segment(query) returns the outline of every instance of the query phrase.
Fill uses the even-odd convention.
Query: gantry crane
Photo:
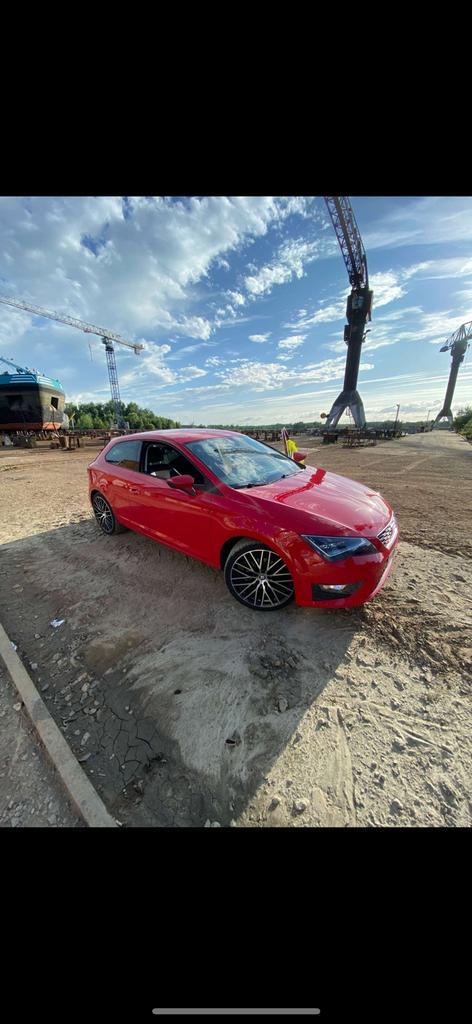
[[[144,344],[130,343],[116,333],[67,315],[54,312],[13,297],[0,296],[0,302],[14,307],[79,329],[86,333],[96,334],[101,338],[105,348],[107,361],[112,403],[114,408],[117,426],[122,427],[124,424],[121,409],[121,402],[114,347],[114,342],[133,349],[136,355],[144,348]]]
[[[328,429],[336,426],[345,409],[350,410],[356,427],[365,427],[365,415],[362,401],[357,389],[357,382],[361,349],[365,334],[365,326],[367,319],[371,320],[373,293],[369,288],[366,254],[348,196],[324,196],[343,256],[352,289],[347,301],[346,317],[348,322],[344,329],[344,339],[348,347],[343,389],[335,401],[326,419]]]
[[[447,418],[452,429],[453,423],[453,418],[451,405],[456,383],[459,367],[463,361],[472,335],[472,320],[461,325],[457,330],[440,349],[440,352],[451,351],[452,359],[451,368],[446,393],[441,411],[438,414],[432,425],[431,430],[437,425],[442,418]]]

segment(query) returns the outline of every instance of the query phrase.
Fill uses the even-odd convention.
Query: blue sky
[[[342,338],[349,281],[323,197],[8,197],[0,199],[0,291],[102,325],[146,346],[140,356],[117,344],[117,363],[122,397],[186,423],[256,423],[319,419],[321,412],[328,412],[343,383],[346,348]],[[401,419],[432,418],[441,407],[450,368],[450,354],[439,354],[439,348],[460,324],[472,319],[472,197],[350,197],[367,253],[370,281],[374,292],[373,319],[362,352],[359,387],[368,419],[393,419],[399,402]],[[104,349],[98,337],[0,305],[0,353],[61,380],[69,401],[107,401],[109,390]],[[460,368],[453,409],[472,401],[471,351]]]

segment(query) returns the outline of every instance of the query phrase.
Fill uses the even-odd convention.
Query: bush
[[[472,442],[472,415],[463,426],[461,430],[459,431],[461,435],[465,437],[468,441]]]
[[[472,407],[470,406],[460,409],[459,409],[458,413],[454,420],[454,429],[458,432],[463,433],[463,429],[472,419]]]

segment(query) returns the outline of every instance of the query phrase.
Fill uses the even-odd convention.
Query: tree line
[[[72,427],[76,429],[107,429],[115,423],[115,411],[112,401],[104,403],[82,403],[78,405],[71,403],[65,404],[65,412],[69,418]],[[157,415],[151,410],[139,407],[136,403],[132,402],[127,404],[121,403],[121,411],[125,422],[129,423],[129,428],[136,431],[158,429],[166,429],[181,426],[178,422],[162,416]]]

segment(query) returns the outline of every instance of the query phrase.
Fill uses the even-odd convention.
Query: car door
[[[133,440],[123,440],[112,446],[105,454],[106,471],[105,475],[106,483],[106,495],[117,518],[126,525],[134,526],[139,524],[141,517],[140,497],[141,489],[141,476],[139,472],[142,442]]]
[[[141,485],[140,506],[142,527],[146,533],[188,554],[214,564],[215,560],[212,519],[217,510],[219,491],[181,451],[168,443],[150,442],[143,453],[141,464]],[[192,493],[169,486],[167,480],[184,474],[190,474],[195,480],[195,489]]]

